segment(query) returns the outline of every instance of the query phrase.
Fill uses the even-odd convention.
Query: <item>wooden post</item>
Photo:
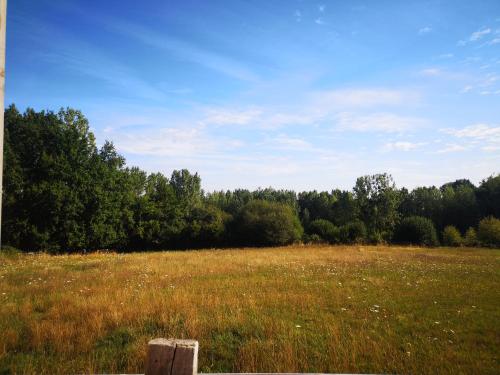
[[[7,8],[7,0],[0,0],[0,250],[2,245],[1,238],[2,214],[3,185],[3,155],[4,133],[4,99],[5,77],[5,56],[6,34]]]
[[[198,355],[198,342],[194,340],[186,340],[157,338],[153,340],[149,341],[146,362],[145,375],[197,375]]]

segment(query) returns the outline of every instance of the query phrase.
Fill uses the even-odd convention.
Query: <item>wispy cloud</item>
[[[467,138],[475,140],[492,142],[496,142],[500,143],[500,126],[494,126],[486,124],[476,124],[460,129],[443,129],[443,132],[454,136],[458,138]]]
[[[500,42],[500,37],[497,37],[487,42],[488,45],[492,45],[499,44]]]
[[[471,41],[477,41],[481,39],[485,36],[491,33],[491,29],[489,28],[484,28],[486,29],[479,30],[471,34],[470,38],[468,39]]]
[[[479,147],[481,150],[491,152],[500,150],[500,125],[479,124],[475,124],[459,129],[451,129],[453,128],[442,129],[441,131],[456,138],[464,141],[466,145],[459,145],[464,149],[472,147]]]
[[[324,25],[325,23],[325,21],[320,17],[318,18],[316,18],[314,22],[318,25]]]
[[[429,76],[434,77],[442,75],[442,70],[437,68],[428,68],[420,71],[420,74],[424,76]]]
[[[294,15],[297,22],[301,22],[302,18],[302,14],[300,10],[295,10],[295,11]]]
[[[466,85],[468,86],[464,86],[459,92],[459,93],[464,94],[470,92],[473,88],[473,86],[471,85]]]
[[[425,145],[427,143],[421,142],[416,143],[414,142],[402,141],[399,141],[395,142],[389,142],[384,144],[381,151],[386,152],[399,151],[408,152],[419,148]]]
[[[465,146],[454,143],[447,143],[445,147],[435,152],[435,153],[440,154],[444,154],[449,153],[466,151],[468,149]]]
[[[472,33],[467,39],[461,40],[457,43],[460,46],[464,46],[469,43],[472,42],[476,42],[480,40],[486,36],[492,33],[492,29],[490,28],[482,28]]]
[[[107,23],[109,28],[121,34],[134,39],[144,44],[158,49],[174,56],[223,74],[230,77],[245,81],[256,81],[260,78],[243,63],[232,59],[223,55],[196,45],[190,42],[165,34],[161,34],[143,27],[129,23],[125,24],[117,21]]]
[[[454,81],[463,83],[468,81],[477,79],[477,75],[471,75],[470,73],[460,70],[455,70],[445,66],[444,64],[439,67],[430,67],[420,70],[417,74],[422,77],[425,77],[450,81]]]
[[[398,106],[404,104],[415,104],[419,99],[418,93],[411,91],[387,89],[383,88],[360,88],[358,89],[349,89],[327,90],[318,92],[311,94],[312,100],[316,106],[341,109],[352,108],[368,108],[384,106]]]
[[[283,149],[295,151],[308,151],[313,150],[312,144],[308,142],[301,138],[295,137],[291,137],[284,134],[280,134],[280,135],[272,139],[271,143],[279,149]]]
[[[424,27],[423,27],[418,30],[418,34],[420,35],[424,35],[430,33],[432,30],[432,28],[428,26]]]
[[[223,108],[210,108],[205,110],[205,115],[201,121],[201,123],[209,125],[246,125],[254,123],[259,122],[262,114],[263,114],[263,110],[259,108],[242,109],[242,110]]]
[[[376,88],[371,89],[344,89],[317,91],[305,94],[300,108],[292,107],[259,106],[239,108],[204,108],[204,118],[199,122],[208,125],[233,125],[250,126],[254,128],[275,129],[286,126],[326,124],[330,126],[341,119],[343,124],[347,124],[347,113],[359,126],[343,126],[343,128],[355,128],[359,131],[363,122],[372,120],[376,122],[373,130],[387,131],[390,126],[400,129],[409,124],[408,118],[393,115],[389,112],[374,114],[367,114],[372,117],[363,118],[363,113],[374,108],[381,109],[398,108],[402,106],[413,106],[419,102],[419,96],[416,92]],[[395,125],[396,120],[400,121],[400,126]],[[383,121],[390,125],[382,126]],[[416,121],[411,124],[416,125]]]
[[[96,48],[77,40],[69,40],[62,43],[71,47],[64,50],[55,49],[51,52],[41,53],[39,58],[55,66],[61,66],[61,69],[72,71],[79,74],[105,82],[110,87],[119,89],[119,96],[124,97],[134,97],[158,101],[163,101],[169,98],[166,92],[158,88],[144,79],[140,78],[139,74],[130,68],[115,60],[106,56]]]
[[[342,130],[347,130],[361,132],[372,132],[395,133],[400,133],[415,130],[425,124],[425,121],[419,118],[401,116],[391,113],[375,113],[367,115],[358,115],[351,113],[342,113],[338,116],[337,125],[337,129]]]
[[[163,156],[192,156],[201,154],[214,149],[214,144],[202,133],[200,129],[193,128],[189,129],[185,128],[166,128],[151,132],[131,133],[122,132],[113,135],[118,148],[124,152],[132,154]]]
[[[327,5],[322,4],[318,6],[318,10],[322,13],[325,12],[326,6]]]

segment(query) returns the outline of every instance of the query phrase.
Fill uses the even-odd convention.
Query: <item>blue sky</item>
[[[232,1],[17,0],[9,2],[7,39],[6,104],[15,103],[22,111],[27,107],[56,110],[67,106],[83,110],[100,144],[111,139],[130,164],[169,175],[173,169],[187,168],[200,173],[205,190],[268,187],[302,190],[342,188],[350,189],[359,175],[390,172],[399,186],[437,185],[459,178],[469,178],[475,183],[500,170],[500,0],[313,1],[299,0]]]

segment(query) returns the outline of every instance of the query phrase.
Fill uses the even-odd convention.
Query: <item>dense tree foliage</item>
[[[485,245],[495,247],[500,247],[500,220],[496,218],[492,217],[488,217],[483,219],[479,222],[477,236],[480,242]]]
[[[448,246],[457,247],[462,245],[463,243],[463,239],[459,231],[453,226],[449,225],[444,228],[442,235],[442,239],[443,245]]]
[[[438,244],[438,240],[435,227],[431,220],[427,218],[419,216],[410,216],[412,217],[403,218],[397,227],[393,238],[394,242],[398,243],[414,245],[435,246]]]
[[[386,241],[390,240],[395,227],[399,220],[399,213],[397,209],[399,205],[401,195],[396,188],[395,184],[390,175],[384,174],[369,176],[364,176],[357,179],[354,189],[355,198],[359,209],[360,219],[364,222],[367,227],[370,238],[375,242]]]
[[[317,219],[310,223],[308,230],[311,235],[315,235],[318,237],[314,237],[329,243],[340,243],[340,229],[331,222],[327,220],[323,219]]]
[[[268,188],[251,191],[244,189],[206,193],[201,190],[201,177],[186,170],[176,170],[168,177],[160,173],[149,174],[135,167],[129,167],[110,141],[98,147],[86,119],[81,112],[71,109],[62,110],[57,113],[30,110],[20,113],[13,105],[5,113],[4,183],[2,236],[4,243],[26,250],[75,251],[113,248],[119,249],[178,248],[242,245],[279,245],[302,241],[337,243],[364,243],[397,242],[433,245],[439,241],[448,244],[499,246],[500,188],[500,175],[488,177],[477,187],[468,180],[459,180],[436,187],[420,187],[412,190],[398,189],[390,175],[380,174],[358,178],[352,191],[339,190],[299,192]]]
[[[239,241],[244,245],[254,245],[258,246],[271,245],[281,245],[290,244],[301,239],[303,232],[301,224],[296,214],[290,206],[283,203],[261,200],[252,200],[243,207],[235,221],[234,231],[236,235],[235,241]]]

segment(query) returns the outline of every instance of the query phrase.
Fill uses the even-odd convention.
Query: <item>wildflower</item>
[[[301,325],[295,325],[296,328],[301,328]]]

